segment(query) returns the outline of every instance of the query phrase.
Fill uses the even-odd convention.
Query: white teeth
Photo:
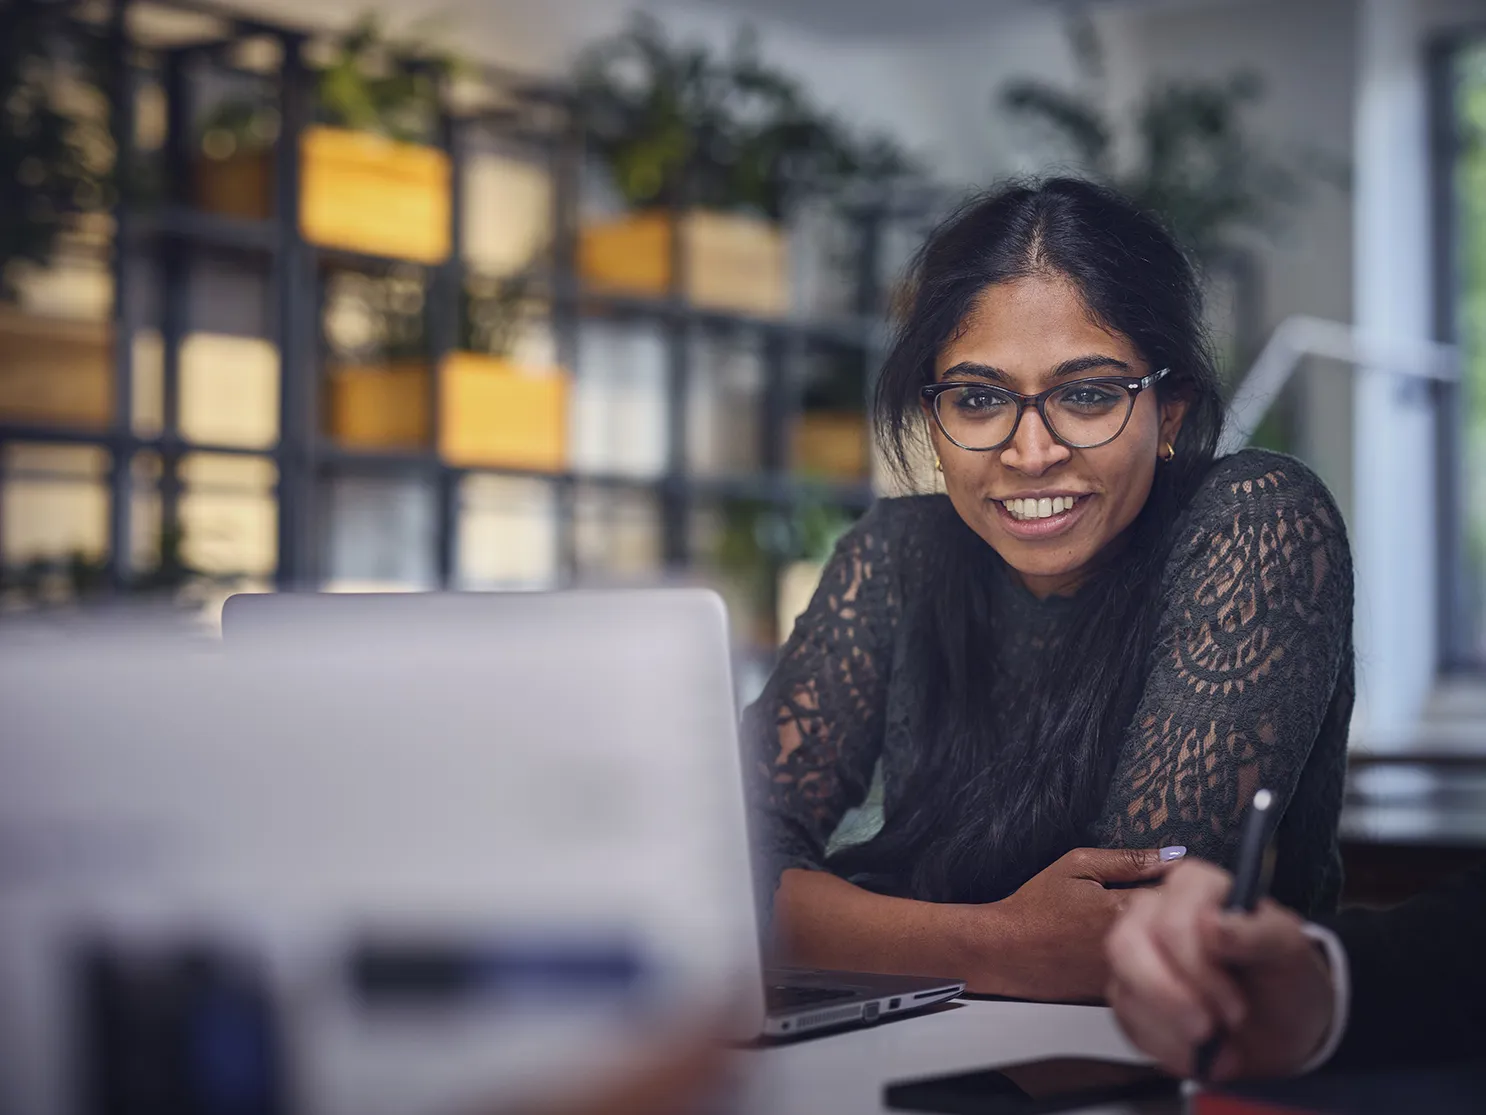
[[[1003,505],[1014,518],[1025,521],[1049,517],[1070,510],[1075,506],[1078,496],[1064,496],[1035,499],[1015,499],[1003,501]]]

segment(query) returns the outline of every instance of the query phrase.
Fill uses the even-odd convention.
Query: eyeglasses
[[[1025,395],[981,382],[943,381],[922,387],[920,392],[942,432],[955,446],[972,451],[992,451],[1003,447],[1013,440],[1026,407],[1034,406],[1053,439],[1070,448],[1089,449],[1109,443],[1120,435],[1128,423],[1137,395],[1170,373],[1166,367],[1141,378],[1103,377],[1074,380],[1035,395]]]

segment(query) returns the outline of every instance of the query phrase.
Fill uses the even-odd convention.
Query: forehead
[[[1058,277],[1032,276],[986,287],[977,297],[959,329],[941,349],[935,367],[940,372],[964,361],[989,365],[1028,383],[1042,380],[1055,366],[1069,359],[1096,354],[1110,356],[1138,367],[1140,358],[1129,339],[1096,323],[1074,285]]]

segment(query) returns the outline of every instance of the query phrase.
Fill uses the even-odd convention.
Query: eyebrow
[[[1131,374],[1131,366],[1126,362],[1104,354],[1087,354],[1063,361],[1042,377],[1044,381],[1051,382],[1098,369],[1107,369],[1116,373]],[[1009,385],[1013,379],[1003,370],[993,366],[972,361],[963,361],[946,370],[941,378],[946,379],[957,376],[978,378]]]

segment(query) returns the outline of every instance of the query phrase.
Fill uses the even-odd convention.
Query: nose
[[[1039,476],[1071,457],[1071,450],[1053,438],[1036,409],[1030,407],[1024,411],[1012,441],[1000,452],[1001,461],[1005,466],[1029,476]]]

